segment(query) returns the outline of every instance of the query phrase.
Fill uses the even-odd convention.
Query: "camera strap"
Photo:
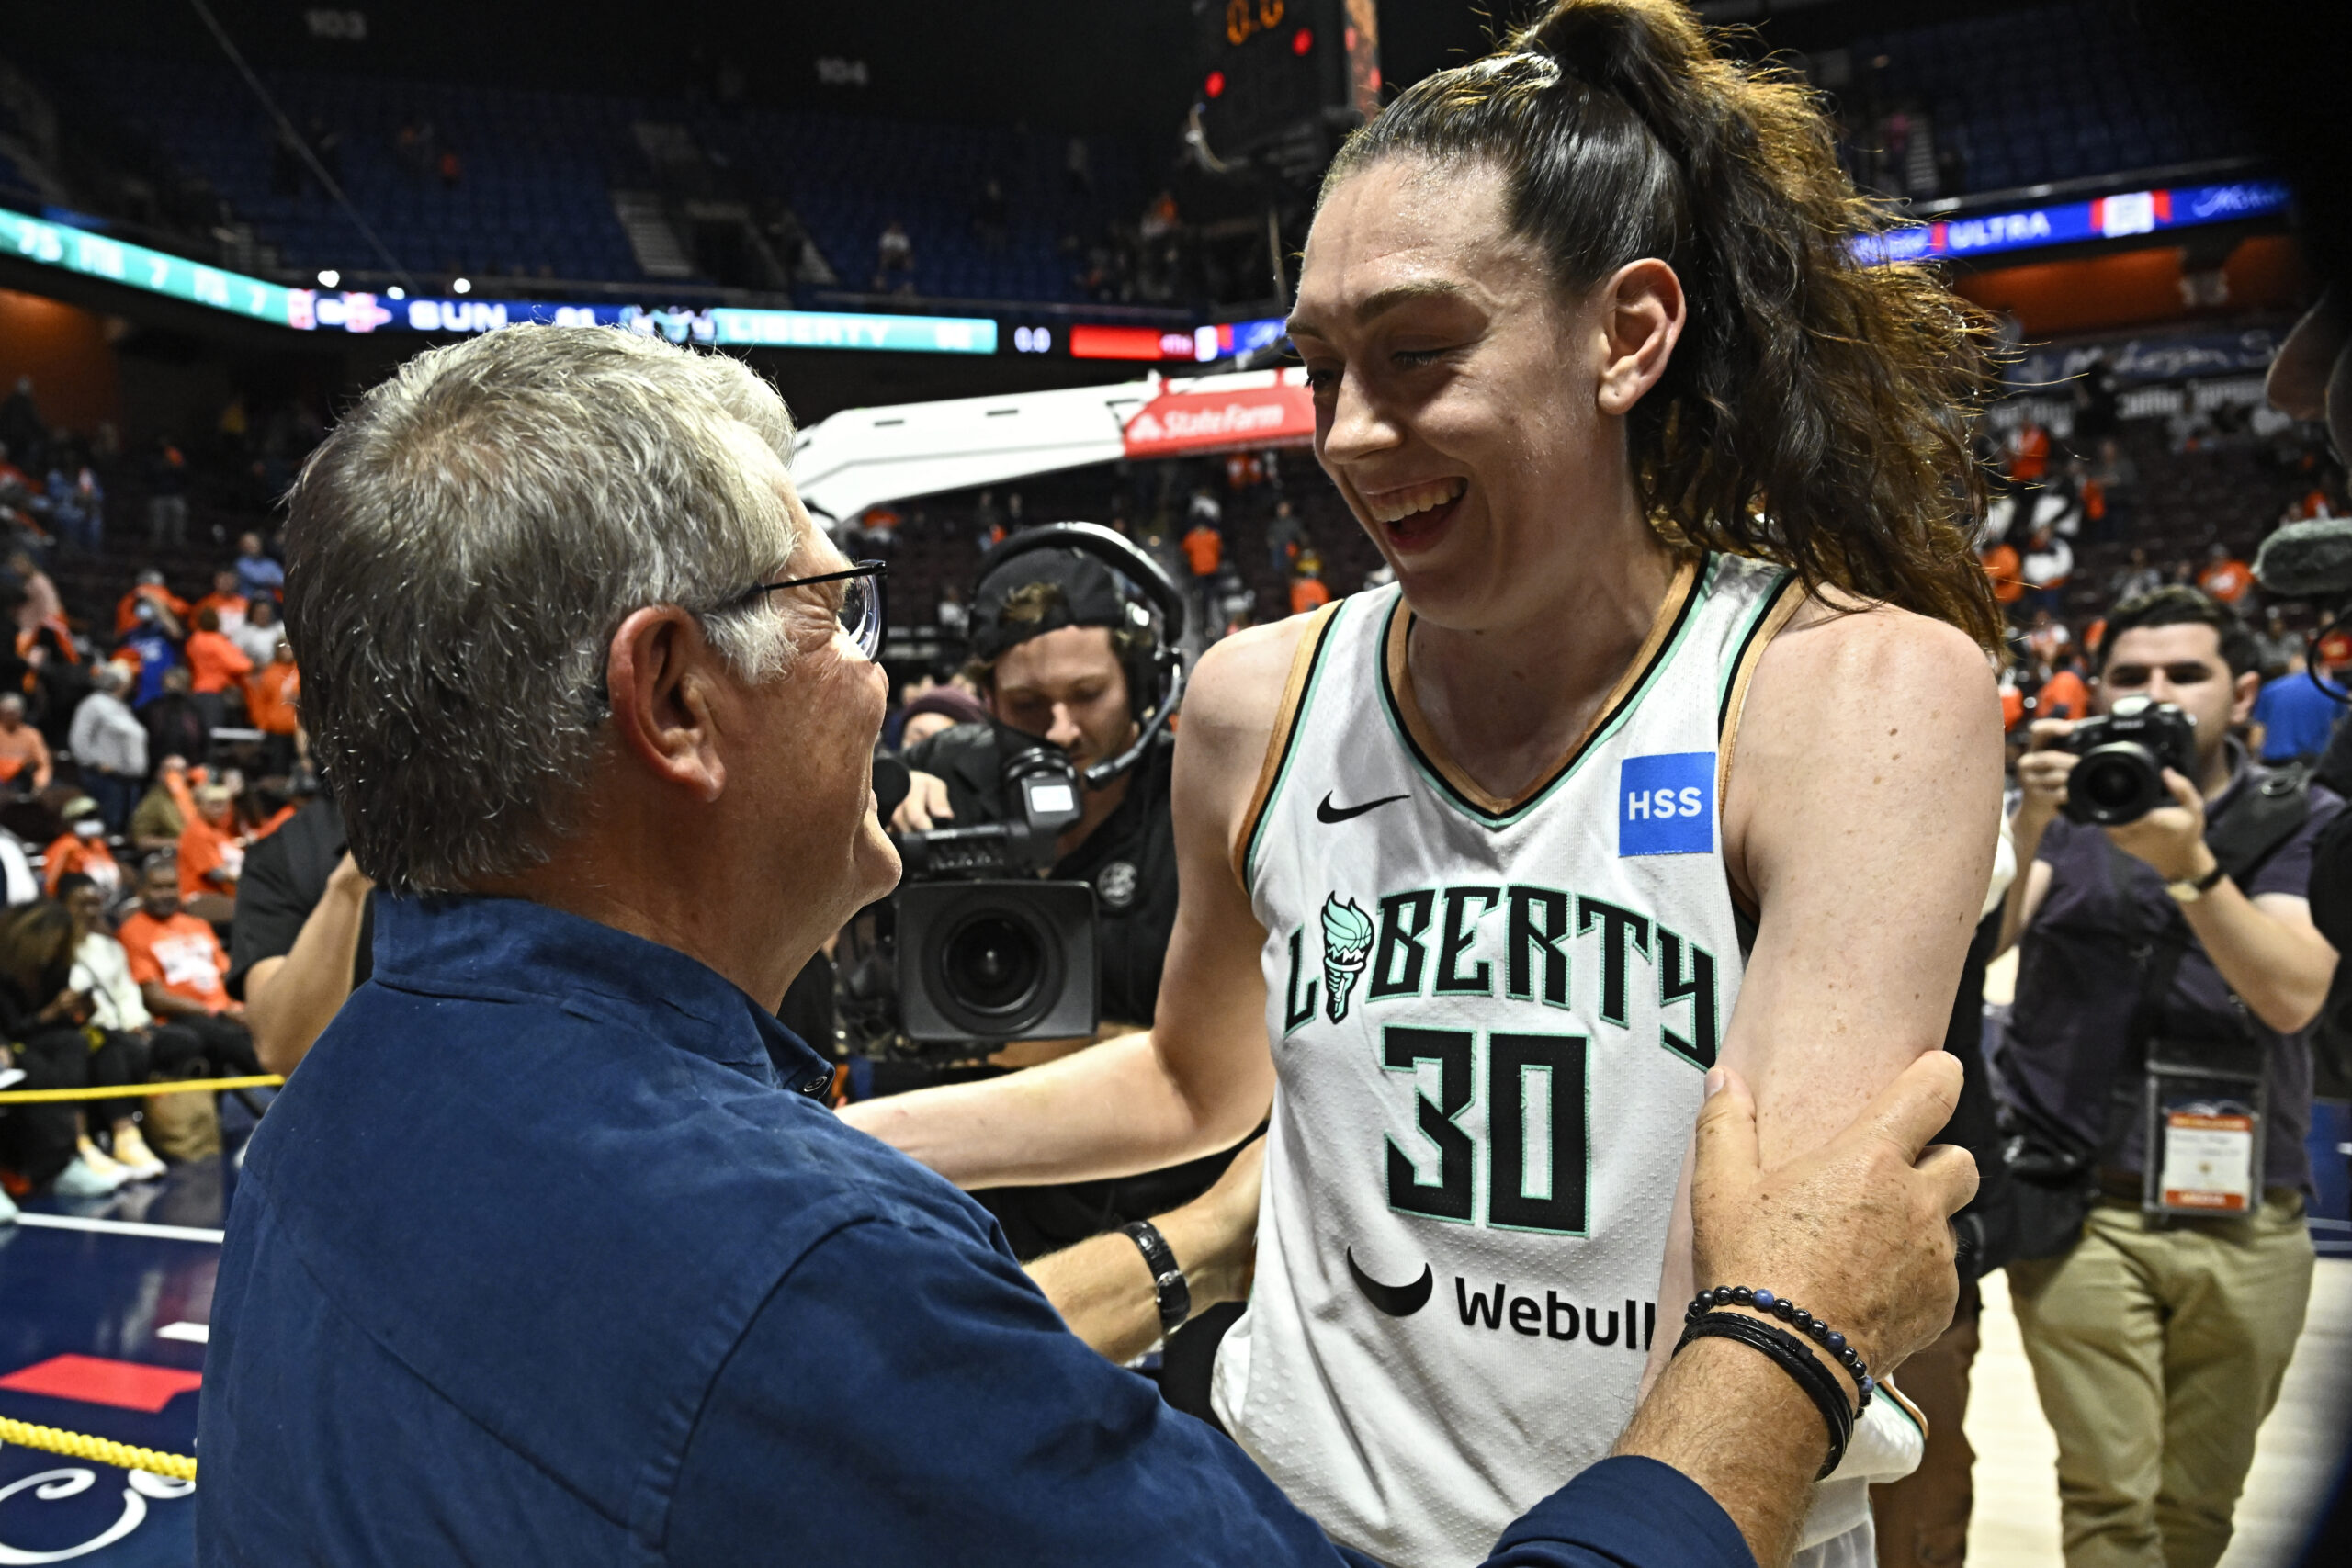
[[[2241,1217],[2259,1202],[2267,1101],[2261,1042],[2245,1021],[2244,1005],[2233,995],[2233,1016],[2227,1032],[2192,1037],[2169,1034],[2164,1027],[2174,982],[2193,936],[2182,916],[2161,908],[2153,911],[2154,929],[2135,931],[2132,953],[2140,974],[2139,990],[2098,1157],[2102,1164],[2118,1150],[2136,1110],[2144,1134],[2140,1206],[2150,1219]],[[2308,771],[2289,768],[2252,780],[2208,826],[2206,843],[2233,881],[2251,876],[2309,820]],[[2130,892],[2130,861],[2110,840],[2104,846],[2110,884],[2128,919],[2149,908]]]

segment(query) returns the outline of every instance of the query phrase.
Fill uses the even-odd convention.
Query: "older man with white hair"
[[[132,683],[132,673],[119,662],[99,664],[93,675],[93,688],[77,707],[69,727],[68,744],[85,791],[97,801],[108,832],[122,833],[142,789],[148,765],[147,732],[125,700]]]
[[[790,423],[775,394],[739,364],[600,329],[515,328],[417,357],[362,401],[315,454],[290,497],[288,615],[311,725],[359,868],[377,881],[375,967],[295,1074],[250,1146],[219,1272],[199,1434],[198,1560],[205,1563],[741,1564],[1368,1563],[1332,1544],[1231,1444],[1116,1365],[1159,1333],[1172,1275],[1201,1303],[1244,1290],[1256,1168],[1160,1223],[1154,1258],[1123,1235],[1086,1242],[1023,1274],[984,1210],[826,1108],[833,1064],[781,1028],[773,1012],[803,962],[899,874],[869,785],[886,697],[876,582],[810,526],[786,475]],[[1724,1286],[1715,1326],[1668,1369],[1620,1450],[1523,1517],[1494,1562],[1727,1565],[1785,1554],[1808,1483],[1852,1422],[1848,1371],[1774,1325],[1766,1283],[1833,1319],[1872,1362],[1890,1365],[1939,1331],[1956,1293],[1946,1217],[1973,1185],[1964,1155],[1918,1152],[1958,1091],[1949,1058],[1920,1064],[1845,1137],[1801,1163],[1761,1173],[1747,1091],[1723,1077],[1701,1125],[1694,1202],[1699,1279]]]

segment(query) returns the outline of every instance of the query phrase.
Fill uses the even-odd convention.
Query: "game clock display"
[[[1377,26],[1373,0],[1194,0],[1195,35],[1202,74],[1198,93],[1203,130],[1212,151],[1222,159],[1235,159],[1331,119],[1358,124],[1378,108]]]

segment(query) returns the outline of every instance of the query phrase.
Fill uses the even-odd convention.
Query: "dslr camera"
[[[840,1022],[852,1050],[871,1056],[951,1059],[980,1054],[1010,1041],[1091,1036],[1100,1023],[1094,889],[1085,881],[1045,881],[1059,836],[1080,817],[1080,777],[1067,754],[1048,742],[997,724],[1002,820],[896,835],[904,871],[899,890],[854,922],[835,995]],[[877,761],[877,795],[904,796],[903,765]],[[896,782],[884,778],[886,769],[899,769]]]
[[[2161,777],[2166,767],[2193,779],[2196,773],[2196,720],[2178,706],[2140,695],[2117,700],[2109,713],[2078,722],[2065,739],[2065,749],[2081,758],[2069,778],[2064,815],[2076,822],[2115,826],[2135,821],[2173,798]]]

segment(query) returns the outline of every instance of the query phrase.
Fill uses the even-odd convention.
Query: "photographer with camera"
[[[2303,1218],[2312,1083],[2309,1034],[2333,977],[2337,953],[2313,925],[2307,896],[2314,844],[2343,802],[2297,772],[2266,770],[2229,734],[2249,716],[2260,684],[2254,639],[2235,613],[2199,591],[2169,586],[2119,607],[2097,652],[2096,717],[2036,723],[2012,826],[2024,874],[2007,895],[2000,944],[2021,946],[2016,1005],[1996,1058],[2020,1205],[2019,1258],[2010,1266],[2011,1295],[2043,1407],[2058,1437],[2064,1545],[2069,1564],[2154,1562],[2211,1564],[2228,1544],[2233,1509],[2301,1326],[2314,1261]]]
[[[1156,565],[1104,531],[1076,524],[1031,529],[984,560],[970,606],[971,679],[982,693],[992,722],[958,725],[905,750],[910,787],[891,823],[902,835],[1014,820],[1023,804],[1005,773],[1043,739],[1081,777],[1073,815],[1057,831],[1043,873],[1048,881],[1092,888],[1092,942],[1099,982],[1099,1031],[1077,1038],[1018,1040],[988,1058],[998,1070],[1029,1066],[1105,1038],[1150,1027],[1177,906],[1176,856],[1170,795],[1174,741],[1162,728],[1136,750],[1156,712],[1172,701],[1159,672],[1180,628],[1154,624],[1147,589]],[[1202,1193],[1231,1160],[1230,1151],[1124,1179],[995,1190],[976,1194],[1000,1219],[1017,1255],[1025,1259],[1182,1203]],[[925,856],[909,855],[910,880],[924,875]]]

